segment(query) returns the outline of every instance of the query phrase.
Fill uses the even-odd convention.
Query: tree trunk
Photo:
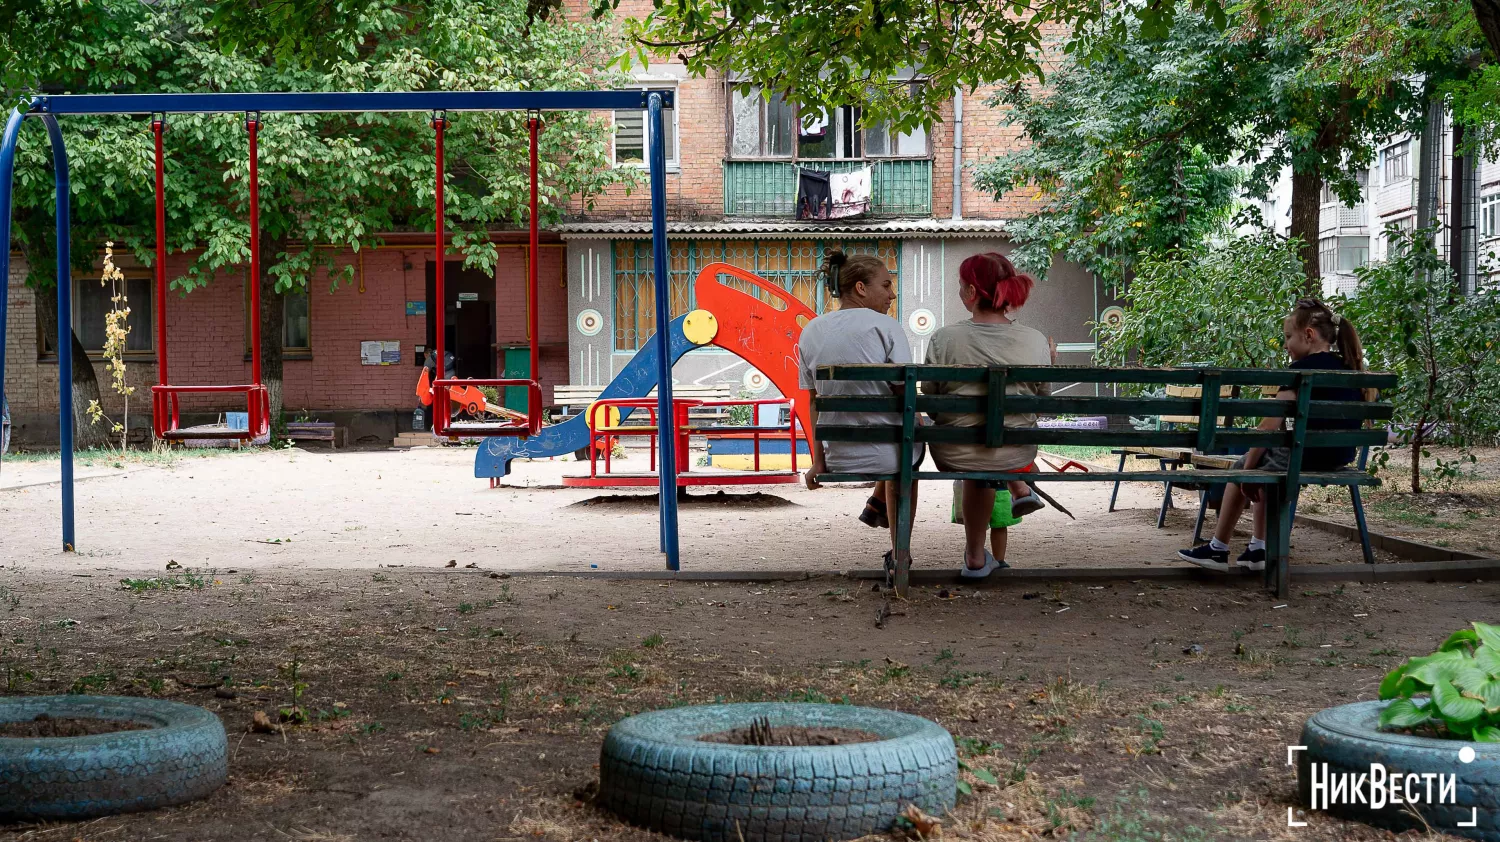
[[[1472,0],[1472,6],[1475,17],[1481,29],[1492,52],[1500,56],[1500,0]]]
[[[1322,297],[1322,288],[1319,255],[1319,238],[1322,179],[1320,173],[1315,169],[1309,172],[1297,171],[1294,167],[1292,180],[1290,236],[1301,240],[1299,250],[1307,280],[1305,287],[1307,293],[1315,297]]]
[[[284,295],[276,291],[275,278],[268,269],[287,248],[287,240],[283,237],[277,238],[261,232],[260,321],[262,381],[267,388],[270,407],[270,422],[275,436],[285,427],[282,422],[283,402],[283,369]]]
[[[88,415],[87,408],[91,401],[102,401],[100,388],[94,367],[75,331],[70,331],[72,366],[70,377],[73,406],[73,428],[75,449],[95,449],[109,446],[111,442],[109,421],[102,419],[96,423]],[[36,299],[37,312],[42,331],[52,349],[61,348],[58,341],[59,321],[55,289],[37,290]],[[59,378],[65,375],[59,371]]]
[[[1413,494],[1422,494],[1420,466],[1422,452],[1425,445],[1425,438],[1426,418],[1422,417],[1418,424],[1412,440],[1410,486]]]

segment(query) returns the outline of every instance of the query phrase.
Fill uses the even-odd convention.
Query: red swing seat
[[[260,333],[258,187],[257,135],[260,122],[258,116],[247,116],[246,125],[249,138],[249,161],[251,278],[252,344],[252,363],[253,383],[241,385],[169,385],[167,376],[166,289],[166,256],[164,196],[164,161],[162,135],[165,129],[164,114],[152,119],[155,147],[156,191],[156,290],[158,365],[159,384],[151,386],[153,433],[157,438],[167,441],[220,440],[254,441],[269,435],[270,423],[269,392],[261,381]],[[185,394],[243,393],[246,399],[248,422],[246,429],[237,429],[221,424],[180,427],[180,396]]]
[[[445,290],[444,273],[446,248],[444,218],[444,133],[447,123],[445,115],[438,114],[432,119],[436,139],[435,236],[436,260],[434,273],[435,317],[435,377],[431,384],[433,400],[433,433],[453,440],[462,437],[526,437],[539,434],[542,426],[543,401],[540,383],[537,379],[539,363],[539,322],[537,310],[537,267],[539,247],[537,174],[538,170],[538,136],[541,123],[539,116],[533,115],[528,120],[530,151],[530,205],[527,292],[531,379],[458,379],[444,377]],[[503,387],[522,387],[527,389],[527,411],[516,418],[453,421],[454,407],[450,389],[476,386]]]

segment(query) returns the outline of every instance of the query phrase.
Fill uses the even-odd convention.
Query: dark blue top
[[[1317,471],[1339,469],[1356,460],[1358,448],[1347,446],[1326,448],[1309,448],[1304,452],[1303,469]],[[1351,370],[1340,356],[1331,352],[1319,352],[1290,363],[1290,369],[1319,370]],[[1314,387],[1311,393],[1311,401],[1362,401],[1364,397],[1362,390],[1348,387]],[[1308,430],[1356,430],[1361,428],[1363,421],[1356,419],[1310,418],[1308,424]]]

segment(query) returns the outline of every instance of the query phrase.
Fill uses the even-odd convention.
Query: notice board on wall
[[[380,340],[360,342],[361,365],[395,365],[401,362],[400,341]]]

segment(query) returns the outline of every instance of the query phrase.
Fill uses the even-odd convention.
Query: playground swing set
[[[449,111],[526,111],[530,148],[529,264],[527,283],[531,378],[460,380],[444,376],[444,307],[436,307],[435,376],[430,380],[435,435],[484,437],[486,442],[537,439],[543,431],[538,359],[537,273],[538,231],[538,142],[542,111],[645,111],[648,136],[654,278],[657,324],[670,324],[665,213],[665,147],[662,141],[662,110],[673,107],[672,90],[542,91],[136,94],[38,96],[9,114],[0,142],[0,243],[10,242],[15,155],[23,121],[32,117],[44,123],[52,151],[55,198],[57,297],[60,332],[72,332],[70,201],[67,152],[58,117],[68,115],[149,116],[155,151],[156,274],[158,384],[152,387],[153,433],[163,440],[231,439],[251,440],[267,434],[271,423],[268,392],[262,378],[259,330],[251,330],[251,383],[234,385],[172,385],[167,366],[164,132],[169,114],[244,114],[249,146],[249,212],[251,263],[250,308],[251,324],[260,323],[258,141],[262,113],[431,112],[435,139],[435,290],[438,302],[445,300],[444,160],[443,141]],[[680,568],[677,514],[677,436],[671,376],[671,354],[666,330],[656,336],[657,411],[666,424],[659,438],[660,547],[670,571]],[[61,473],[62,540],[64,552],[75,551],[73,399],[70,381],[59,377],[59,438],[62,452]],[[245,394],[249,424],[242,431],[223,425],[182,427],[179,419],[182,394]],[[526,388],[527,413],[502,413],[498,420],[453,421],[455,396],[470,415],[489,409],[471,398],[481,386]],[[0,383],[4,382],[8,287],[0,283]],[[58,342],[59,371],[72,369],[71,343]],[[9,275],[10,250],[0,248],[0,278]]]

